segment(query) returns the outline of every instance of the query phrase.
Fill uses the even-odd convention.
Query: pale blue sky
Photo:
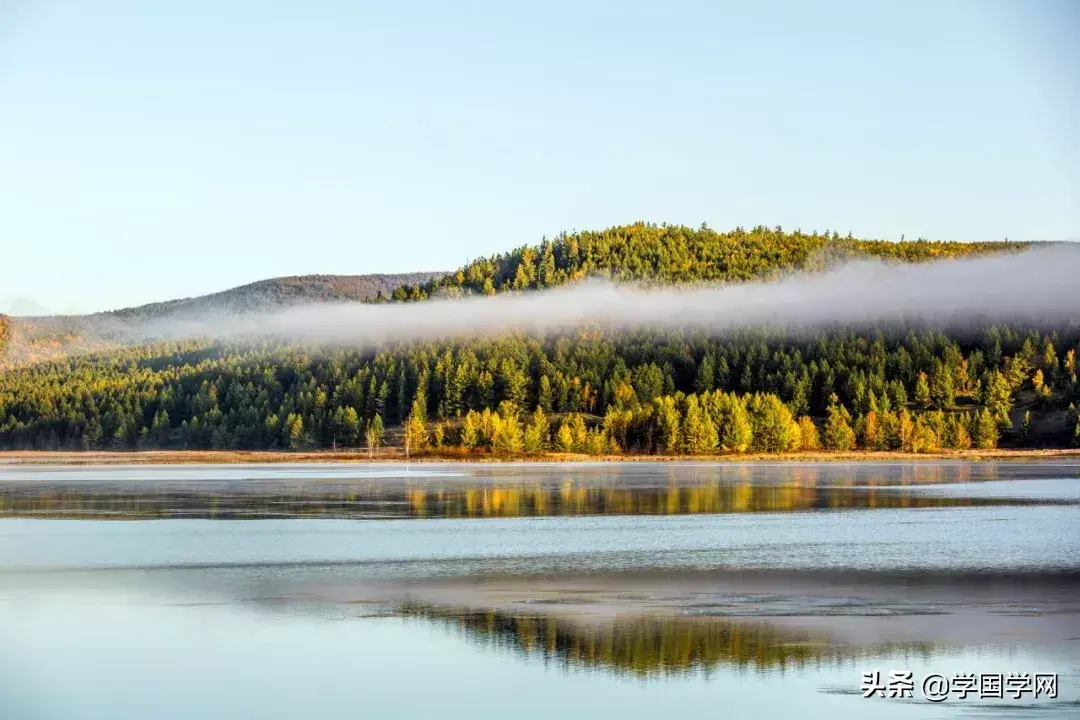
[[[209,292],[275,275],[389,272],[445,268],[569,229],[593,229],[641,220],[727,227],[762,223],[894,239],[1074,239],[1080,237],[1080,4],[1072,0],[895,2],[540,2],[275,2],[271,0],[0,0],[0,311],[25,309],[29,300],[53,311],[96,310]]]

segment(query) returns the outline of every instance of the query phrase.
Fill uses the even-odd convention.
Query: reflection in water
[[[683,675],[700,672],[707,674],[723,666],[761,671],[845,663],[867,658],[894,656],[929,658],[936,647],[928,642],[889,643],[861,646],[834,643],[825,633],[775,627],[767,623],[714,618],[661,617],[641,614],[608,622],[580,620],[558,615],[488,611],[465,611],[426,605],[406,604],[398,609],[405,616],[433,621],[455,629],[484,646],[510,650],[521,655],[540,658],[569,670],[593,669],[640,677]]]
[[[284,484],[254,483],[247,487],[224,483],[202,483],[197,487],[165,483],[142,486],[0,482],[0,516],[86,518],[410,518],[493,518],[602,515],[666,515],[890,508],[929,508],[1004,505],[1077,505],[1076,499],[1059,498],[964,497],[917,492],[920,484],[898,484],[896,479],[874,483],[817,484],[812,478],[798,477],[796,482],[762,484],[748,478],[738,483],[670,484],[656,487],[601,486],[569,479],[556,483],[384,483],[347,484],[319,482]]]

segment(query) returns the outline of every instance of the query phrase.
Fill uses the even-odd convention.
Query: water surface
[[[1076,716],[1080,686],[1080,464],[1064,462],[934,463],[897,464],[607,463],[572,465],[336,465],[80,467],[0,466],[0,716],[22,718],[253,717],[274,718],[358,715],[377,717],[643,717],[697,715],[846,717],[869,712],[881,717]],[[930,673],[1058,673],[1059,698],[924,701],[917,686],[913,699],[861,698],[863,671]]]

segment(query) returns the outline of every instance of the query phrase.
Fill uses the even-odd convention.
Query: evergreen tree
[[[569,453],[574,451],[574,435],[567,418],[560,425],[556,433],[556,447],[560,452]]]
[[[283,444],[290,449],[298,449],[304,446],[304,428],[302,419],[297,413],[290,413],[287,417],[284,428]]]
[[[741,453],[747,451],[753,441],[753,430],[749,413],[742,399],[730,393],[717,393],[715,397],[717,410],[715,424],[718,428],[718,432],[721,449],[725,452],[732,453]]]
[[[985,408],[976,415],[974,425],[973,441],[976,448],[983,449],[993,449],[997,447],[999,431],[999,426],[988,408]]]
[[[920,410],[925,410],[929,409],[931,402],[931,396],[930,387],[927,376],[925,372],[919,372],[915,389],[915,406]]]
[[[704,412],[700,406],[697,396],[691,395],[686,398],[686,406],[682,422],[682,442],[683,450],[689,454],[703,454],[715,451],[718,441],[715,427],[708,413]]]
[[[460,432],[460,443],[465,449],[472,450],[480,443],[481,437],[481,429],[480,414],[473,410],[469,410],[463,420]]]
[[[997,421],[999,429],[1004,430],[1012,426],[1010,417],[1012,408],[1012,389],[1005,375],[997,371],[991,371],[983,380],[983,403],[989,411],[992,417]]]
[[[826,448],[833,451],[846,452],[854,449],[856,442],[855,434],[842,410],[837,404],[833,403],[829,408],[823,436],[823,443]]]
[[[1021,439],[1026,442],[1030,439],[1032,426],[1031,414],[1030,411],[1025,411],[1021,425],[1020,434]]]
[[[818,431],[812,419],[807,416],[801,416],[798,423],[800,442],[800,450],[807,452],[812,452],[820,449],[820,444]]]
[[[694,391],[700,395],[709,392],[713,389],[715,382],[715,375],[713,358],[711,354],[706,354],[697,370],[697,375],[694,384]]]
[[[756,394],[747,401],[747,409],[750,416],[753,440],[751,445],[752,449],[761,452],[784,452],[798,449],[799,442],[798,427],[789,410],[776,395],[766,394]]]
[[[516,412],[512,412],[503,417],[499,412],[494,415],[494,424],[492,442],[493,451],[502,455],[517,455],[524,451],[524,436],[521,423]]]
[[[524,452],[531,455],[537,455],[542,453],[545,449],[549,426],[547,418],[542,408],[538,405],[533,414],[530,422],[525,429],[523,441]]]
[[[935,360],[930,379],[929,387],[930,397],[935,407],[942,409],[951,408],[955,402],[955,391],[954,378],[951,370],[948,365],[939,360]]]

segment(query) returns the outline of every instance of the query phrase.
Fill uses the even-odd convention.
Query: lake
[[[376,717],[772,717],[798,713],[806,717],[1076,717],[1080,702],[1080,462],[798,463],[368,464],[76,466],[0,465],[0,718]],[[905,677],[889,679],[892,671],[911,672],[911,697],[904,697]]]

